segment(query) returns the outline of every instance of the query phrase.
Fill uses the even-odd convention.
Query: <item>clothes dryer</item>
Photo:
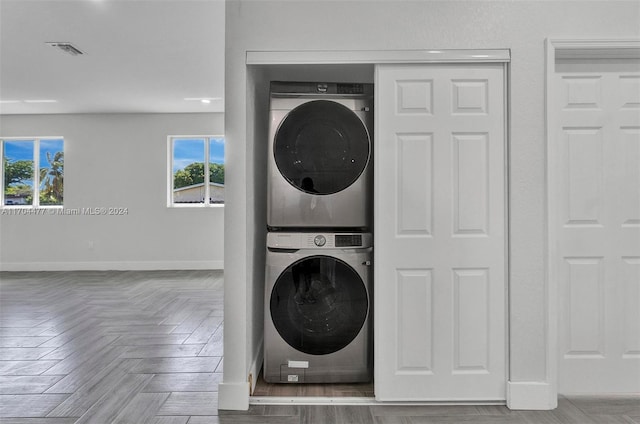
[[[268,201],[267,224],[270,230],[301,228],[346,228],[360,231],[370,229],[372,221],[372,174],[373,84],[272,82],[270,96],[270,120],[268,158]]]
[[[371,322],[372,290],[371,277],[372,237],[370,233],[296,233],[272,232],[267,235],[264,353],[263,377],[268,383],[338,383],[370,381],[372,374],[372,326]]]

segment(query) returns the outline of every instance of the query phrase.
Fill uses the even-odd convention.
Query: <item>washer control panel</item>
[[[269,232],[267,235],[267,247],[275,249],[329,249],[334,248],[347,249],[351,248],[355,249],[373,247],[372,233],[337,233],[285,232]]]

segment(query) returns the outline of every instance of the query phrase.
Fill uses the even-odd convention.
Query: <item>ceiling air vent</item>
[[[75,56],[85,54],[81,50],[74,46],[70,43],[66,42],[47,42],[48,45],[57,48],[66,53]]]

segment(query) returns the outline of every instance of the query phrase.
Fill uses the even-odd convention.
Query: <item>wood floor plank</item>
[[[0,358],[3,360],[37,360],[43,357],[47,354],[53,351],[56,348],[41,348],[37,347],[33,348],[5,347],[0,349]]]
[[[164,334],[168,334],[172,332],[177,327],[173,325],[137,325],[117,324],[115,325],[109,325],[102,327],[107,334],[139,334],[143,335]]]
[[[21,375],[25,376],[30,375],[39,375],[56,365],[60,361],[54,360],[44,360],[39,360],[28,361],[22,360],[14,361],[0,360],[0,375]]]
[[[206,373],[215,371],[219,363],[221,358],[215,357],[191,357],[187,358],[153,358],[141,359],[139,365],[132,371],[138,373],[175,373],[179,372],[194,373]]]
[[[410,419],[409,417],[401,416],[375,416],[373,422],[375,424],[411,424]]]
[[[152,424],[187,424],[190,417],[186,416],[157,416],[156,418],[149,423]]]
[[[89,380],[55,408],[51,412],[48,416],[55,417],[81,417],[86,413],[97,403],[101,401],[103,397],[109,398],[122,386],[127,383],[130,375],[136,376],[139,374],[129,374],[135,363],[128,361],[123,361],[110,372],[105,374],[99,373]],[[145,376],[144,381],[146,385],[152,376]],[[134,383],[137,383],[137,376]]]
[[[83,302],[84,298],[79,299],[71,294],[70,297],[57,305],[55,300],[50,300],[54,306],[55,304],[58,308],[62,307],[62,311],[55,314],[55,316],[40,325],[44,327],[48,328],[39,335],[45,335],[73,337],[73,335],[83,332],[89,326],[96,322],[92,319],[92,315],[95,311],[88,305]]]
[[[38,347],[52,338],[48,336],[0,336],[0,347],[24,347],[28,348],[33,347]]]
[[[336,423],[337,417],[336,406],[332,405],[319,405],[315,406],[311,406],[307,407],[301,409],[300,414],[300,423],[303,424]]]
[[[469,415],[447,416],[428,415],[426,416],[409,416],[409,422],[412,424],[527,424],[522,417],[494,416]]]
[[[155,374],[147,386],[144,387],[143,392],[209,392],[218,390],[218,385],[222,379],[222,375],[218,373],[168,373],[166,374]]]
[[[599,424],[635,424],[633,420],[629,416],[623,415],[607,415],[595,414],[591,416],[593,421]]]
[[[148,424],[156,421],[156,412],[158,411],[169,395],[169,393],[137,393],[132,399],[120,412],[110,424]]]
[[[99,332],[92,332],[92,334],[84,334],[75,338],[66,341],[54,350],[41,359],[53,359],[62,360],[74,354],[77,354],[72,360],[72,362],[76,363],[80,362],[78,358],[82,356],[87,357],[91,355],[86,352],[98,352],[110,346],[118,337],[117,335],[106,335]],[[59,340],[55,341],[51,340],[52,343],[58,344]],[[45,344],[49,345],[51,343],[48,342]],[[84,355],[80,355],[80,353],[84,353]]]
[[[72,346],[91,343],[92,341],[104,336],[104,333],[100,331],[96,331],[96,327],[99,321],[92,318],[85,317],[85,320],[71,329],[63,332],[58,333],[51,338],[51,339],[44,343],[42,347],[54,347],[59,348],[65,345],[69,344]],[[51,331],[46,332],[51,334]]]
[[[124,358],[160,358],[183,357],[190,357],[197,356],[201,351],[205,344],[186,344],[184,345],[162,345],[140,346],[127,347],[127,350],[120,356]]]
[[[158,412],[158,415],[176,415],[205,416],[209,415],[213,416],[218,415],[218,392],[172,392],[164,404]]]
[[[60,361],[55,365],[47,370],[44,374],[51,375],[63,375],[71,373],[77,368],[83,366],[86,368],[93,368],[108,361],[110,362],[113,355],[120,356],[127,348],[120,346],[97,346],[89,349],[74,352]]]
[[[43,393],[64,376],[12,376],[0,375],[0,394],[39,394]]]
[[[217,424],[221,423],[221,422],[218,416],[192,416],[194,417],[190,417],[187,424]]]
[[[209,317],[209,316],[204,319],[196,329],[190,335],[185,342],[187,344],[196,343],[194,344],[200,343],[204,344],[208,342],[212,335],[221,324],[222,322],[222,317]]]
[[[0,336],[6,337],[25,336],[43,336],[42,332],[46,331],[46,328],[41,328],[38,326],[34,327],[0,327]],[[48,337],[53,337],[52,335]]]
[[[168,335],[120,335],[112,344],[116,345],[131,346],[167,345],[176,344],[181,344],[186,340],[189,335],[187,334],[170,334]]]
[[[44,417],[59,404],[66,399],[67,395],[49,394],[41,394],[17,395],[13,394],[11,395],[0,395],[0,417],[13,417],[17,418],[24,417]]]
[[[135,374],[127,374],[111,391],[108,396],[104,396],[92,405],[80,419],[76,421],[76,424],[96,423],[112,423],[120,413],[120,412],[126,408],[131,401],[133,397],[151,379],[151,375]]]
[[[599,396],[587,395],[575,395],[566,397],[567,401],[587,414],[612,415],[640,415],[640,399],[636,396],[620,394],[616,395],[603,395]]]
[[[174,328],[172,332],[175,334],[187,333],[190,334],[199,327],[202,322],[209,316],[210,310],[208,309],[196,309],[190,313],[188,317],[179,325]]]
[[[216,356],[223,357],[223,342],[224,324],[220,324],[215,330],[206,343],[202,350],[197,356]]]
[[[90,380],[103,377],[124,363],[127,364],[136,364],[137,360],[128,359],[124,360],[119,357],[123,351],[122,347],[115,347],[106,351],[102,354],[92,360],[85,362],[66,375],[46,392],[51,393],[74,393],[81,387],[89,382]]]
[[[369,406],[358,406],[346,405],[340,408],[336,408],[336,423],[353,424],[368,424],[373,421],[373,417],[370,410]]]
[[[42,324],[49,319],[35,318],[37,319],[21,318],[10,318],[8,319],[0,320],[0,327],[12,328],[19,327],[34,327]]]
[[[86,334],[94,334],[95,326],[98,322],[89,316],[82,315],[74,318],[74,321],[70,321],[59,323],[40,334],[40,336],[51,336],[50,340],[46,342],[43,347],[60,347],[79,336]]]
[[[159,311],[158,314],[163,314],[164,319],[161,322],[161,324],[166,325],[173,325],[178,326],[184,322],[191,314],[193,309],[187,302],[189,301],[186,299],[179,299],[184,302],[186,307],[181,310],[175,311],[175,312],[163,311]],[[164,316],[164,312],[168,313]],[[183,334],[189,334],[188,332]]]
[[[3,424],[74,424],[77,418],[50,418],[44,417],[46,418],[3,418],[0,422]]]

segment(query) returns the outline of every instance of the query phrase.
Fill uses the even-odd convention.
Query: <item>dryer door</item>
[[[368,313],[369,303],[367,292],[364,283],[355,270],[343,261],[334,257],[318,255],[302,259],[289,266],[278,278],[271,293],[270,304],[271,317],[275,327],[282,338],[293,348],[304,353],[319,355],[330,354],[343,348],[356,338],[364,324]]]
[[[274,159],[281,174],[291,185],[304,192],[311,194],[332,194],[343,190],[355,182],[363,172],[369,159],[370,149],[369,135],[364,124],[354,112],[340,103],[324,100],[306,102],[292,110],[283,121],[276,133],[274,143]]]

